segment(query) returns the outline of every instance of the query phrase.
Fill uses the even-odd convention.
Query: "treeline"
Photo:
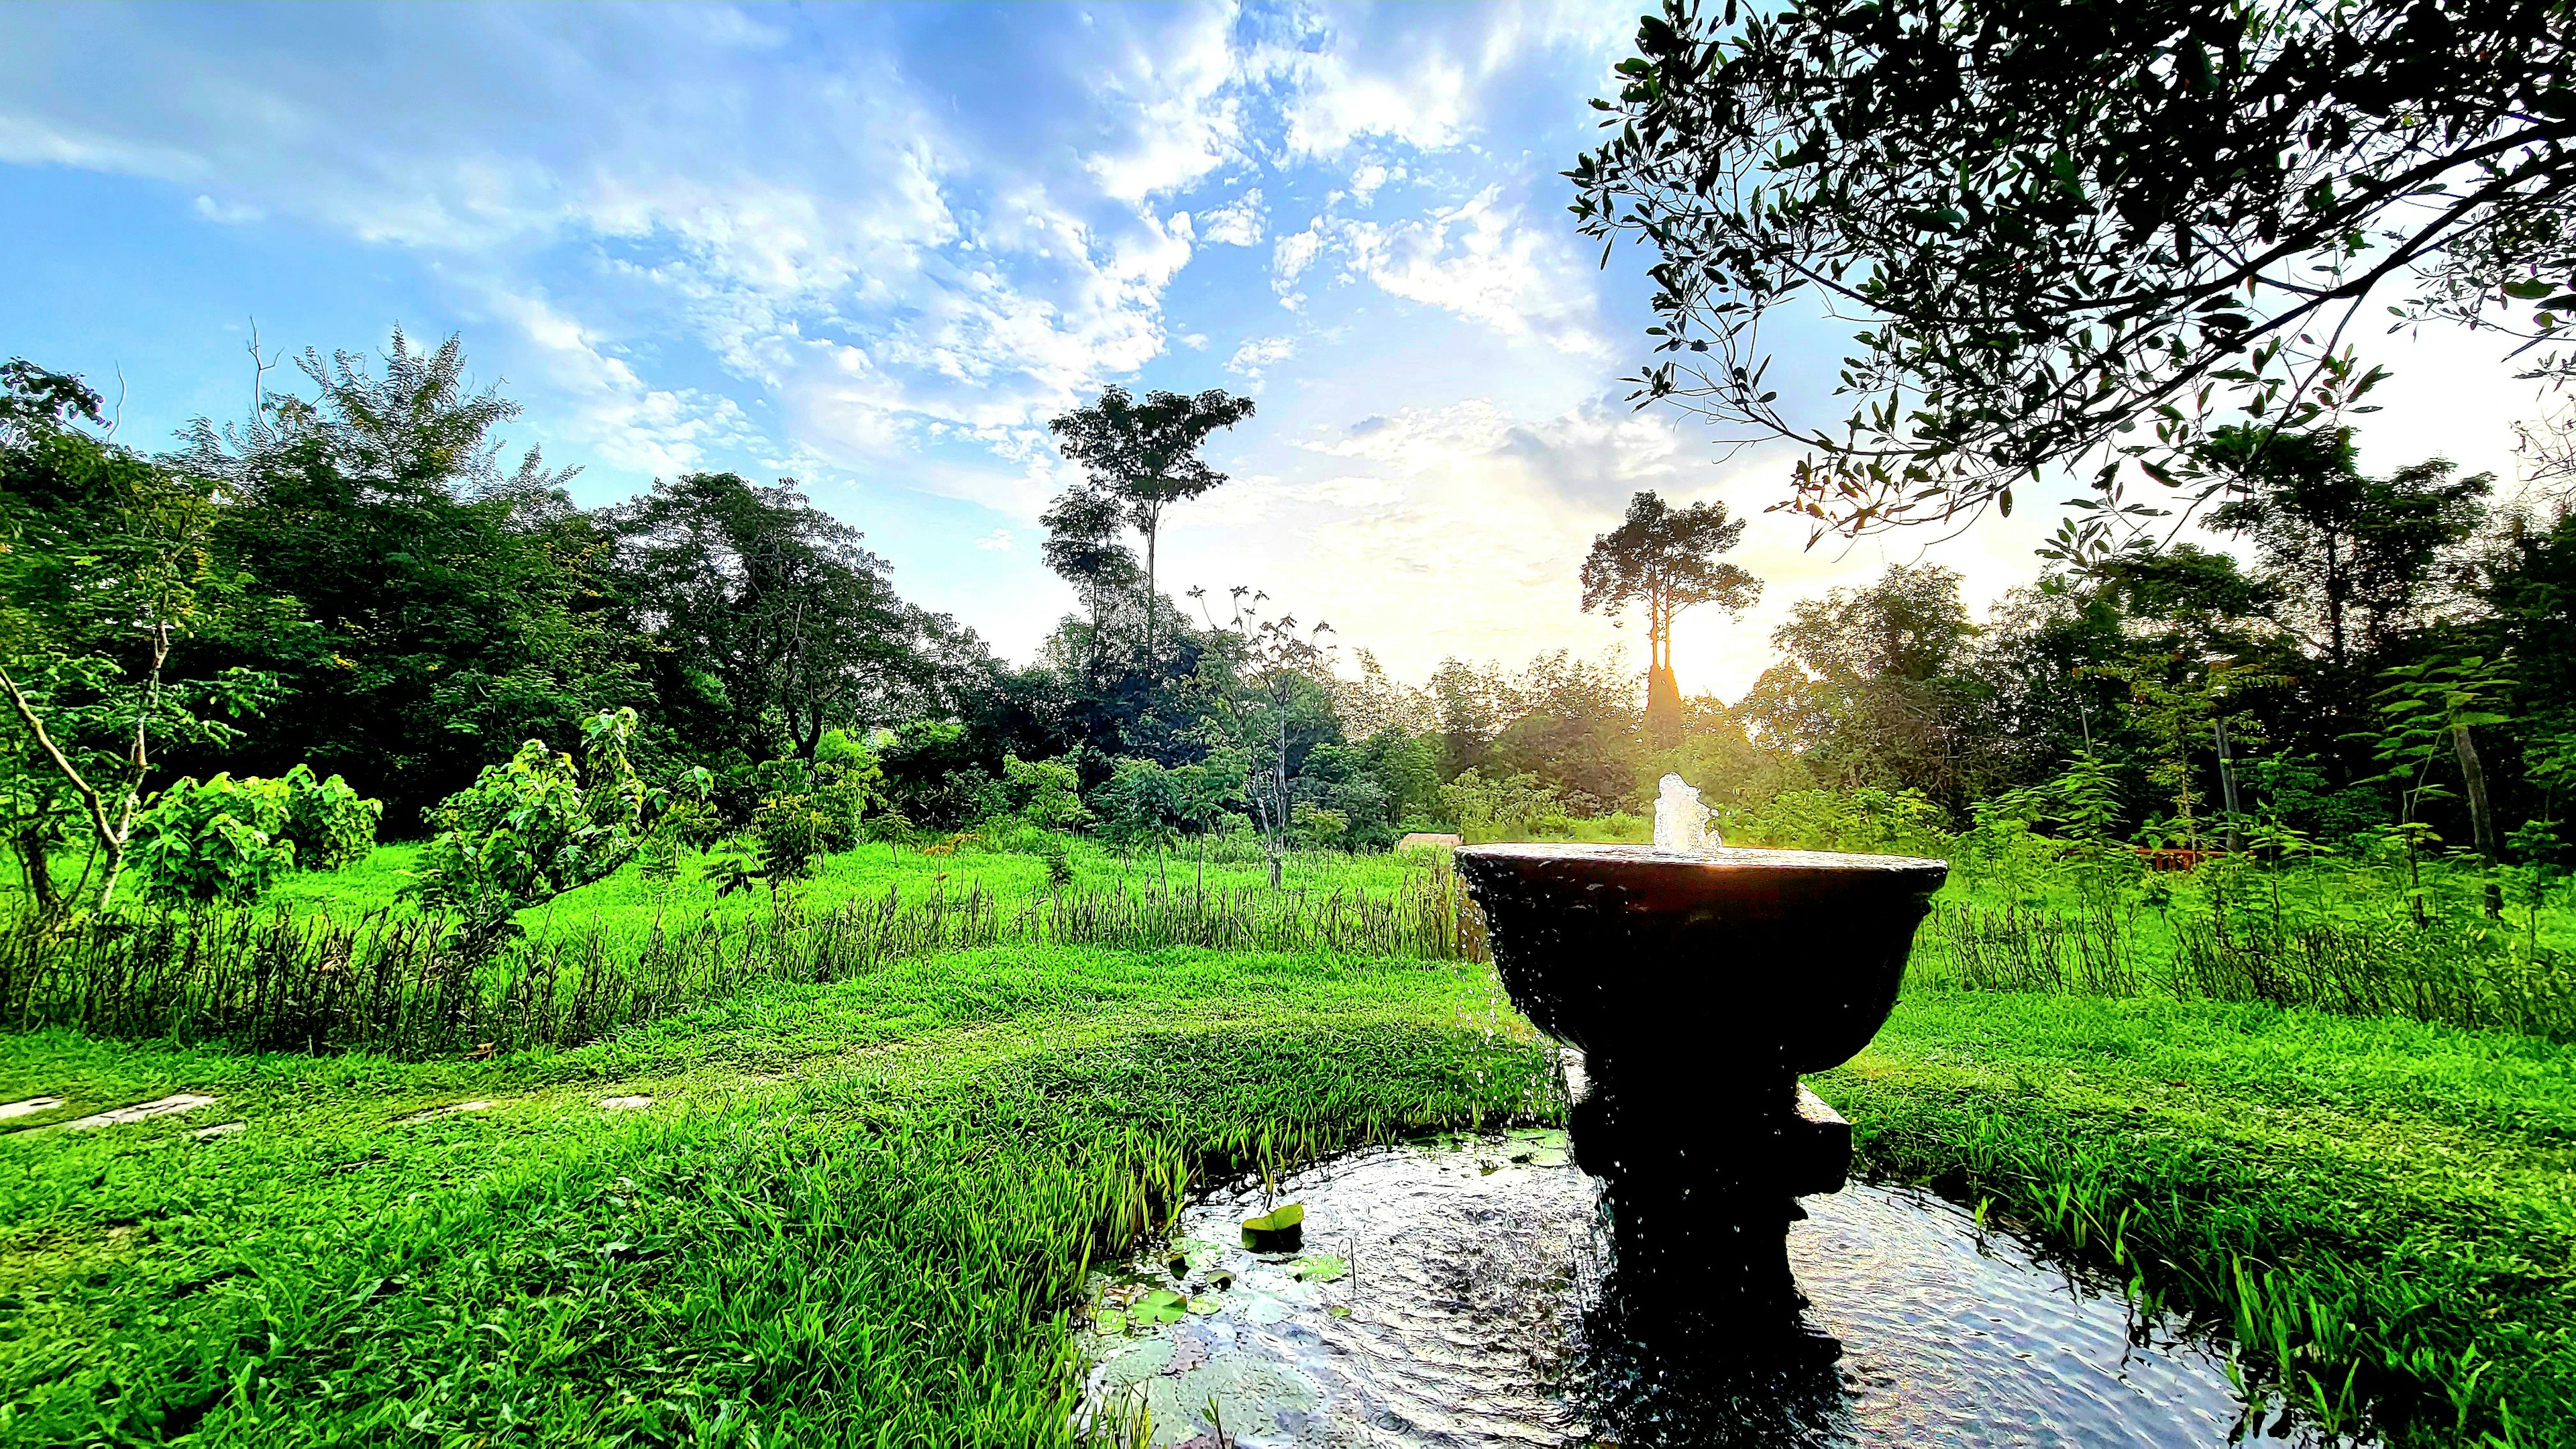
[[[94,390],[22,360],[0,376],[0,664],[15,721],[0,748],[0,823],[30,894],[60,896],[46,863],[68,849],[119,858],[185,797],[202,836],[234,797],[168,791],[181,778],[284,781],[234,812],[271,843],[332,832],[287,818],[341,776],[398,837],[432,834],[448,812],[525,820],[523,797],[564,791],[559,849],[575,874],[651,841],[763,826],[783,867],[861,837],[960,831],[999,814],[1157,849],[1209,832],[1251,831],[1270,847],[1383,848],[1408,826],[1545,834],[1644,807],[1668,770],[1739,810],[1803,789],[1907,791],[1958,821],[2003,809],[2091,834],[2193,846],[2395,833],[2407,848],[2549,855],[2556,796],[2576,768],[2575,527],[2563,502],[2505,505],[2439,460],[2372,476],[2342,431],[2222,434],[2207,458],[2237,489],[2206,521],[2251,559],[2186,543],[2063,562],[1976,622],[1949,570],[1918,565],[1799,604],[1773,636],[1781,659],[1742,699],[1663,700],[1651,725],[1636,670],[1556,653],[1517,671],[1452,659],[1415,688],[1248,590],[1171,600],[1152,583],[1161,511],[1223,483],[1194,450],[1250,407],[1225,395],[1109,394],[1057,424],[1090,480],[1049,509],[1047,558],[1081,599],[1027,664],[1003,661],[957,621],[903,601],[885,561],[790,481],[688,473],[621,504],[582,510],[534,449],[508,459],[499,434],[518,406],[467,381],[459,343],[418,350],[398,333],[383,356],[303,354],[293,388],[263,389],[247,419],[197,422],[157,456],[115,442]],[[1653,546],[1658,579],[1734,541],[1722,512]],[[570,755],[613,734],[617,769],[593,779]],[[1739,605],[1759,583],[1732,575],[1698,597]]]

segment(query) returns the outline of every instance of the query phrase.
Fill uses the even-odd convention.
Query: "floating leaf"
[[[1331,1282],[1347,1277],[1349,1270],[1346,1259],[1338,1255],[1318,1254],[1299,1259],[1293,1275],[1303,1282]]]
[[[1351,1309],[1346,1305],[1340,1304],[1331,1304],[1326,1306],[1325,1312],[1330,1317],[1338,1319],[1350,1317]]]
[[[1303,1203],[1289,1203],[1278,1206],[1268,1213],[1242,1220],[1244,1247],[1257,1252],[1294,1252],[1302,1242]]]
[[[1114,1337],[1123,1335],[1127,1331],[1128,1319],[1127,1313],[1117,1309],[1101,1309],[1095,1315],[1095,1328],[1101,1335]]]
[[[1212,1290],[1222,1292],[1230,1289],[1235,1285],[1236,1279],[1232,1273],[1224,1270],[1219,1270],[1208,1274],[1207,1284]]]
[[[1189,1313],[1201,1315],[1211,1315],[1221,1311],[1222,1305],[1220,1299],[1204,1296],[1193,1296],[1187,1300],[1186,1307]]]
[[[1187,1311],[1188,1303],[1183,1295],[1168,1289],[1157,1289],[1147,1295],[1133,1306],[1130,1313],[1136,1323],[1146,1326],[1160,1326],[1179,1322]]]

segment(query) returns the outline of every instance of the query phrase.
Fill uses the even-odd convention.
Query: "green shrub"
[[[136,857],[143,870],[146,897],[157,900],[241,904],[254,901],[295,864],[296,846],[285,837],[288,789],[284,780],[250,778],[236,780],[220,772],[204,782],[186,777],[168,788],[141,821]]]
[[[486,767],[473,785],[450,796],[430,813],[437,834],[423,854],[416,890],[430,906],[462,912],[468,932],[501,932],[510,913],[608,875],[635,855],[645,834],[648,809],[667,805],[668,796],[648,790],[631,766],[626,747],[637,725],[632,708],[600,713],[584,723],[585,759],[578,768],[569,754],[549,750],[542,741],[528,740],[506,764]]]
[[[240,904],[258,900],[282,874],[294,869],[335,870],[362,859],[372,850],[383,803],[362,797],[337,774],[320,781],[301,763],[280,778],[234,778],[222,772],[203,782],[187,777],[167,788],[139,824],[137,860],[143,871],[145,896],[154,900]]]
[[[1006,806],[1031,825],[1050,831],[1079,831],[1092,822],[1092,815],[1080,798],[1080,778],[1074,762],[1070,757],[1025,762],[1014,755],[1005,755],[1003,787]]]
[[[282,837],[295,846],[295,864],[302,869],[336,870],[364,859],[374,848],[383,811],[381,800],[363,798],[337,774],[318,781],[308,766],[298,764],[283,777],[285,817]]]

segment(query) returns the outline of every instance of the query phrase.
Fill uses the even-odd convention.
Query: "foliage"
[[[224,748],[242,736],[235,721],[275,703],[275,678],[243,667],[188,669],[172,653],[191,637],[219,629],[251,607],[246,581],[215,566],[210,541],[218,513],[207,481],[173,472],[83,430],[100,422],[100,398],[77,380],[18,361],[0,369],[0,631],[0,689],[11,706],[6,748],[0,750],[0,809],[37,910],[51,916],[69,907],[54,888],[47,856],[69,828],[85,828],[96,868],[96,906],[113,900],[159,750],[191,743]]]
[[[663,482],[602,520],[616,540],[616,583],[655,659],[655,699],[701,741],[720,741],[757,760],[788,751],[811,761],[828,731],[892,721],[940,703],[940,669],[927,643],[945,625],[897,598],[884,560],[864,547],[862,533],[817,508],[792,479],[764,488],[731,473],[696,473]]]
[[[1093,404],[1055,417],[1049,425],[1067,459],[1084,470],[1090,491],[1116,500],[1145,541],[1144,596],[1147,610],[1144,654],[1150,661],[1158,656],[1156,552],[1162,515],[1167,505],[1200,497],[1228,480],[1200,458],[1200,450],[1211,435],[1254,415],[1254,401],[1213,389],[1191,396],[1156,389],[1139,401],[1124,388],[1112,385]],[[1114,568],[1115,559],[1101,551],[1097,507],[1069,494],[1049,515],[1086,533],[1067,545],[1090,552],[1096,565],[1086,577],[1098,588],[1109,582],[1101,568]]]
[[[552,751],[542,741],[527,740],[508,763],[487,767],[472,787],[446,798],[431,815],[438,832],[422,856],[417,892],[430,907],[457,912],[468,933],[514,935],[509,914],[611,874],[635,854],[649,827],[648,813],[663,802],[636,775],[627,752],[638,722],[631,708],[595,714],[583,727],[584,757],[578,768],[570,754]]]
[[[135,860],[146,878],[146,898],[199,903],[246,904],[264,895],[279,876],[294,868],[333,871],[365,858],[373,849],[383,803],[362,798],[337,775],[319,781],[301,764],[280,779],[235,779],[222,772],[202,782],[185,777],[164,790],[140,819]]]
[[[389,802],[395,828],[405,831],[488,760],[486,741],[570,736],[589,710],[639,698],[629,643],[602,604],[607,539],[563,492],[576,470],[547,468],[533,447],[507,467],[499,431],[521,411],[493,387],[470,390],[460,340],[419,349],[397,328],[381,358],[307,350],[293,361],[306,391],[278,390],[260,358],[249,418],[219,427],[201,416],[183,432],[177,464],[222,486],[224,502],[209,522],[214,566],[246,575],[293,606],[261,609],[205,632],[213,660],[274,675],[289,691],[234,743],[183,752],[180,767],[275,772],[304,760],[346,775]]]
[[[1604,141],[1570,171],[1585,234],[1654,245],[1654,361],[1638,380],[1640,396],[1673,399],[1749,436],[1790,438],[1808,450],[1794,478],[1794,505],[1818,527],[1853,532],[1974,515],[2050,469],[2099,460],[2089,528],[2069,530],[2065,550],[2084,554],[2147,505],[2124,502],[2122,462],[2180,485],[2214,403],[2299,426],[2352,399],[2372,380],[2329,350],[2371,296],[2394,296],[2402,313],[2493,325],[2517,300],[2535,304],[2528,333],[2554,335],[2576,258],[2557,198],[2569,175],[2557,89],[2568,55],[2568,15],[2561,7],[2292,0],[1940,9],[1837,0],[1783,9],[1669,1],[1642,19]],[[1783,410],[1761,326],[1776,311],[1813,307],[1861,328],[1838,376],[1851,413],[1833,423]]]
[[[190,778],[173,783],[141,818],[134,857],[145,878],[147,898],[197,903],[247,903],[266,893],[277,877],[295,867],[297,846],[284,838],[287,820],[286,791],[281,781],[250,779],[238,781],[220,773],[203,782]]]
[[[1540,783],[1535,775],[1525,773],[1488,782],[1478,771],[1470,769],[1442,788],[1444,810],[1468,843],[1524,838],[1534,833],[1562,828],[1566,815],[1562,804],[1555,791]]]
[[[1080,776],[1072,761],[1064,759],[1024,761],[1014,755],[1005,755],[1002,785],[1008,808],[1027,823],[1048,831],[1076,831],[1091,823],[1091,815],[1080,797]]]

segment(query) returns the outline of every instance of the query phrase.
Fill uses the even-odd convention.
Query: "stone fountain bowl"
[[[1684,854],[1645,846],[1508,844],[1459,848],[1454,865],[1485,914],[1497,972],[1515,1004],[1539,1029],[1600,1059],[1659,1063],[1709,1073],[1817,1072],[1842,1064],[1866,1045],[1893,1008],[1913,936],[1948,871],[1944,861],[1902,857],[1738,848]]]

